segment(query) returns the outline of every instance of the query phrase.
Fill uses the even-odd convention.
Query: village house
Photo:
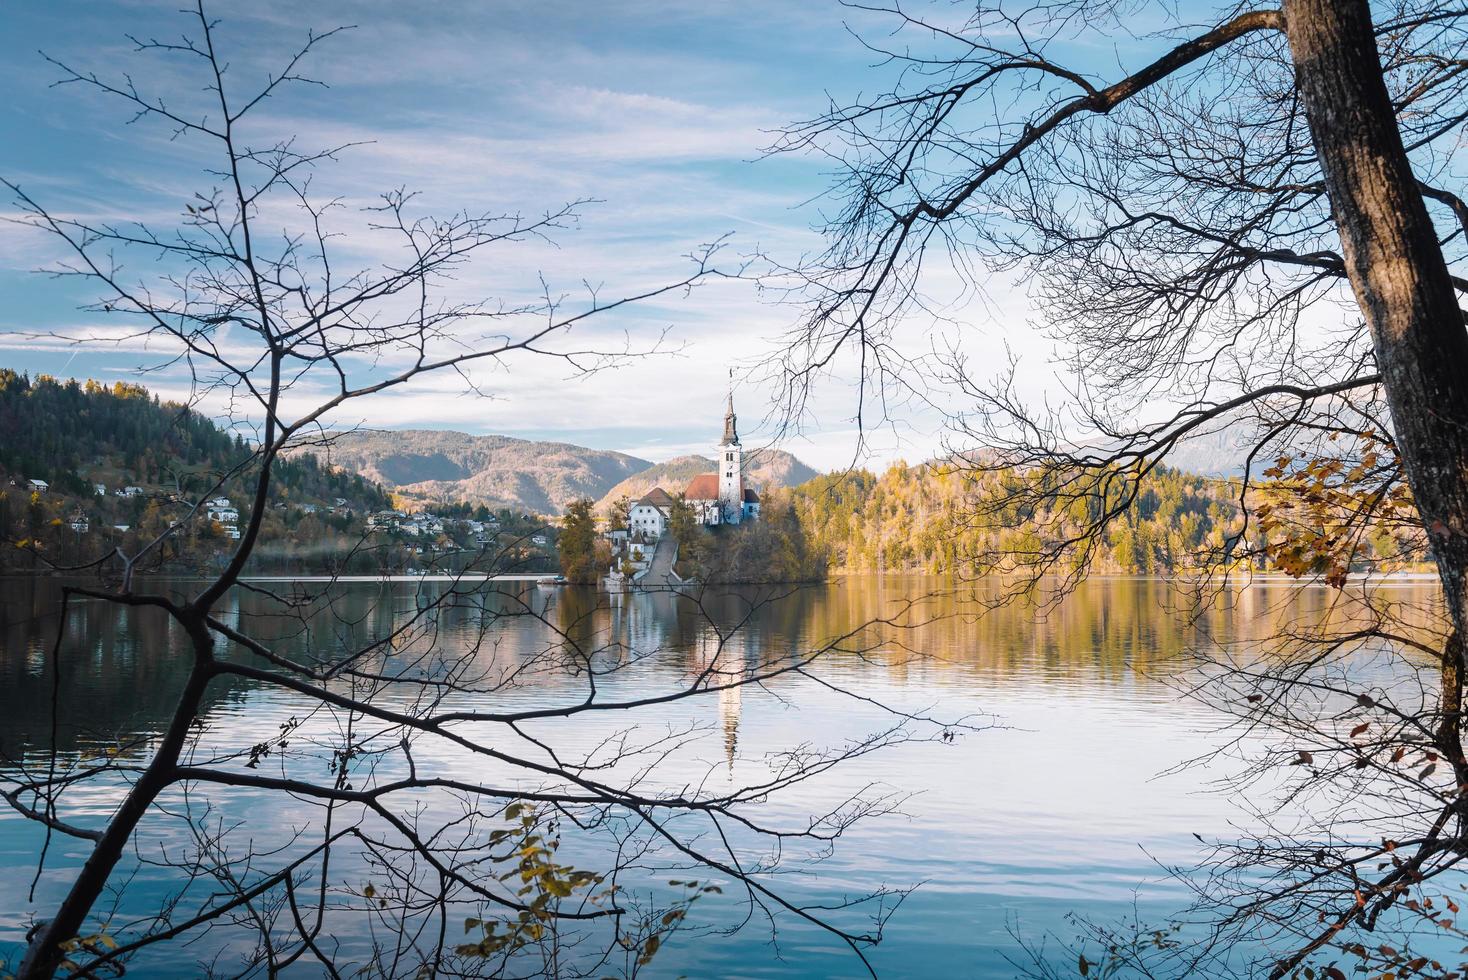
[[[47,481],[36,479],[29,479],[27,482],[29,490],[45,495],[49,489],[49,485]]]
[[[628,521],[629,537],[640,538],[656,541],[665,532],[673,503],[672,497],[660,487],[656,487],[630,506]]]
[[[369,530],[389,530],[397,528],[404,515],[394,511],[379,511],[369,517],[367,524]]]
[[[443,532],[443,520],[432,513],[420,512],[411,516],[409,520],[401,525],[402,529],[414,535],[424,535],[435,537]]]
[[[226,525],[237,524],[239,519],[238,511],[232,507],[227,506],[221,507],[214,507],[212,501],[207,513],[208,520]]]

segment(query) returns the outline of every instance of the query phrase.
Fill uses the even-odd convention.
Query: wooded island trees
[[[610,563],[611,551],[597,531],[595,516],[593,512],[594,502],[585,497],[572,502],[561,521],[562,530],[557,542],[562,573],[568,581],[581,584],[596,583],[605,574]]]

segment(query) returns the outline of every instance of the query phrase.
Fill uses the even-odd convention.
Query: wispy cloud
[[[381,191],[403,185],[421,191],[424,209],[535,214],[573,199],[592,198],[578,224],[546,241],[497,248],[444,285],[446,300],[531,298],[544,280],[575,304],[589,285],[612,297],[681,277],[689,250],[733,231],[730,257],[760,249],[788,262],[816,247],[810,201],[825,181],[815,161],[755,162],[773,127],[820,108],[825,89],[857,89],[872,57],[842,30],[842,20],[863,15],[836,3],[693,5],[662,0],[626,0],[610,7],[560,0],[487,4],[454,0],[428,8],[376,0],[261,0],[220,9],[232,80],[244,87],[263,77],[308,27],[359,26],[324,46],[308,72],[331,87],[298,87],[265,104],[242,137],[261,143],[295,135],[309,148],[362,142],[312,178],[320,195],[340,198],[335,247],[343,264],[369,266],[401,261],[401,244],[367,229],[363,209]],[[565,364],[534,358],[472,368],[470,378],[494,398],[469,397],[457,375],[428,379],[342,411],[340,425],[435,426],[559,438],[662,458],[707,447],[731,366],[758,358],[790,323],[792,310],[766,304],[747,283],[726,281],[578,326],[577,342],[644,341],[668,334],[673,352],[567,384]],[[12,13],[0,46],[0,79],[12,96],[0,113],[0,173],[20,178],[50,205],[97,221],[142,218],[166,229],[194,189],[209,184],[207,149],[144,120],[128,127],[117,105],[69,87],[48,89],[57,72],[32,54],[38,46],[99,72],[127,72],[201,112],[208,106],[185,61],[130,54],[122,35],[174,36],[187,27],[172,0],[129,0],[77,8],[37,5]],[[88,296],[71,284],[25,274],[60,257],[55,244],[20,226],[0,223],[0,361],[37,371],[68,365],[124,373],[172,354],[167,344],[130,337],[133,330],[75,312]],[[795,449],[822,466],[848,463],[854,438],[839,383],[817,405],[827,416]],[[919,420],[881,451],[920,457],[937,443],[930,422]],[[739,394],[753,439],[771,393],[748,385]],[[148,383],[175,397],[187,393],[188,376],[177,367],[148,376]],[[265,209],[261,224],[278,233],[301,219],[287,202]],[[142,279],[164,272],[135,257],[128,268]],[[220,338],[243,357],[246,338]],[[300,402],[318,391],[308,381],[292,398]],[[86,339],[93,355],[79,360],[75,341]]]

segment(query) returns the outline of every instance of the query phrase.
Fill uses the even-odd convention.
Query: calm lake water
[[[867,698],[906,709],[986,719],[993,727],[946,742],[913,743],[876,753],[769,802],[766,817],[797,821],[868,782],[911,796],[898,813],[855,826],[821,863],[793,866],[782,886],[794,896],[832,900],[878,887],[922,884],[892,918],[871,960],[882,976],[1012,976],[1020,939],[1070,933],[1067,912],[1103,919],[1140,914],[1159,922],[1188,903],[1187,890],[1158,871],[1158,862],[1188,864],[1202,853],[1195,835],[1231,837],[1246,815],[1211,782],[1228,770],[1226,761],[1162,775],[1223,743],[1225,718],[1184,697],[1163,680],[1181,668],[1176,657],[1192,643],[1224,644],[1265,628],[1276,615],[1316,616],[1329,600],[1325,590],[1291,583],[1256,585],[1234,605],[1185,630],[1165,609],[1176,597],[1169,583],[1144,580],[1095,580],[1043,617],[1025,606],[982,612],[963,589],[930,577],[845,578],[760,609],[729,644],[747,658],[824,641],[921,596],[923,615],[943,618],[892,636],[920,656],[878,663],[848,656],[827,666],[825,674]],[[186,668],[181,635],[160,616],[84,602],[71,611],[71,642],[58,679],[47,656],[59,615],[57,582],[0,579],[0,745],[10,757],[34,752],[49,739],[52,683],[60,683],[60,746],[69,754],[158,730]],[[806,742],[830,745],[884,723],[881,715],[808,681],[790,679],[734,696],[711,694],[639,715],[641,725],[698,726],[701,737],[660,775],[664,780],[724,780],[731,786],[758,775],[767,752]],[[649,656],[615,681],[617,696],[663,691],[696,667],[714,628],[729,629],[741,618],[747,593],[708,602],[710,618],[670,595],[607,596],[502,583],[549,621],[592,644],[615,641]],[[769,923],[757,919],[730,936],[717,931],[747,913],[735,894],[700,901],[693,930],[674,937],[649,970],[652,976],[835,977],[866,975],[859,961],[831,937],[783,917],[775,946]],[[32,916],[49,910],[86,850],[73,841],[56,839],[33,903],[27,897],[43,833],[4,807],[0,819],[0,957],[14,956]],[[439,587],[429,581],[345,585],[349,616],[281,641],[298,652],[348,631],[354,639],[381,632]],[[207,729],[238,747],[267,736],[301,707],[277,689],[220,683],[208,693]],[[288,801],[217,789],[210,802],[259,846],[288,835],[307,813]],[[229,937],[219,936],[132,964],[133,976],[193,977]],[[495,622],[495,658],[522,655],[546,642],[547,626],[520,616]],[[469,612],[445,615],[439,642],[469,644],[485,621]],[[146,825],[138,853],[186,844],[179,826],[163,819]],[[144,864],[126,902],[144,901],[170,888],[167,872]],[[243,593],[231,598],[223,618],[254,629],[265,600]],[[585,726],[539,729],[572,750],[606,734]],[[72,819],[97,824],[114,799],[102,792],[80,801]],[[519,696],[552,704],[563,678]],[[340,936],[344,950],[362,937]]]

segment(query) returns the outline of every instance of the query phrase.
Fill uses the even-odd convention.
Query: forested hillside
[[[141,386],[119,382],[109,387],[93,380],[60,382],[44,374],[33,381],[8,369],[0,369],[0,470],[14,476],[48,481],[55,492],[90,493],[92,481],[125,476],[130,480],[155,483],[176,478],[179,463],[198,470],[229,468],[232,458],[245,452],[242,442],[218,430],[212,422],[181,406],[164,406]]]
[[[1012,511],[975,520],[979,499],[993,500],[993,487],[984,481],[1024,479],[1016,473],[977,475],[952,466],[933,463],[914,466],[898,463],[879,476],[865,471],[821,476],[795,489],[793,504],[813,549],[827,552],[832,567],[850,570],[956,570],[978,555],[1035,552],[1039,534],[1061,535],[1078,528],[1080,515]],[[1196,568],[1215,560],[1227,535],[1237,534],[1243,524],[1238,482],[1163,469],[1150,476],[1141,495],[1123,518],[1113,524],[1091,571],[1101,573],[1154,574]],[[1299,548],[1307,558],[1347,545],[1332,532],[1330,518],[1322,511],[1272,531],[1267,548],[1262,537],[1270,522],[1251,523],[1246,547],[1238,550],[1260,564],[1297,574],[1327,573],[1309,562],[1277,562],[1281,549]],[[1422,558],[1410,532],[1381,528],[1374,534],[1348,543],[1353,560],[1405,565]],[[1252,510],[1276,493],[1266,488],[1248,501]],[[1294,490],[1280,481],[1278,493]]]
[[[145,570],[198,571],[224,560],[249,518],[252,485],[251,447],[187,406],[161,401],[139,385],[29,377],[0,368],[0,543],[0,568],[35,570],[96,560],[119,546],[131,554],[172,527],[164,545],[150,554]],[[395,505],[388,490],[359,474],[325,466],[312,454],[278,460],[259,543],[249,567],[259,572],[399,571],[492,556],[498,567],[549,568],[548,546],[534,543],[543,526],[513,511],[492,516],[458,504],[433,520],[371,522],[372,515]],[[216,506],[194,508],[204,499],[227,498]]]
[[[162,402],[140,385],[118,382],[110,386],[95,381],[59,380],[42,374],[34,380],[8,369],[0,369],[0,472],[12,479],[47,481],[52,493],[92,496],[98,482],[111,490],[129,484],[157,492],[200,492],[250,455],[243,439],[220,430],[212,420],[181,404]],[[360,476],[319,466],[314,458],[302,457],[278,463],[276,501],[300,500],[321,503],[343,496],[365,510],[389,506],[389,498],[382,488]]]

